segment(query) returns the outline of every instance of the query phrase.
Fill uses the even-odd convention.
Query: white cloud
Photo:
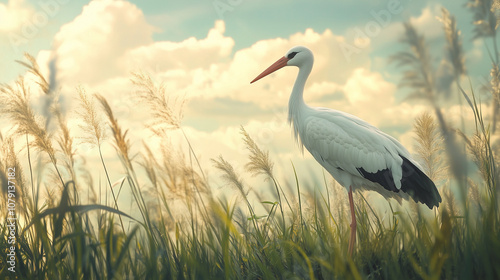
[[[19,30],[23,25],[26,22],[31,18],[35,10],[23,0],[9,0],[6,4],[0,3],[0,32],[10,32]]]
[[[375,107],[379,107],[384,104],[393,104],[394,98],[395,86],[385,81],[379,73],[372,73],[368,70],[363,68],[358,68],[353,73],[353,74],[346,83],[345,88],[346,95],[350,103],[358,105],[361,107],[366,107],[370,105]]]
[[[418,16],[410,17],[409,21],[416,29],[419,34],[423,34],[427,40],[442,36],[443,33],[443,29],[442,25],[436,17],[442,17],[440,6],[436,5],[432,5],[422,9],[420,14]],[[404,35],[404,30],[403,23],[399,21],[392,21],[390,24],[382,29],[378,36],[372,38],[372,49],[381,49],[386,48],[390,45],[394,44],[394,42],[398,42]]]
[[[433,5],[423,9],[421,13],[418,17],[411,17],[410,21],[415,27],[418,31],[422,33],[428,38],[434,38],[443,35],[443,28],[441,22],[436,17],[442,17],[441,6],[437,5]]]
[[[115,76],[128,74],[127,69],[123,69],[121,62],[125,53],[132,48],[152,43],[152,35],[154,28],[145,21],[142,11],[132,4],[125,1],[101,0],[103,1],[93,1],[84,7],[82,13],[71,22],[61,27],[54,40],[55,52],[58,58],[58,70],[60,77],[67,82],[98,83]]]
[[[207,100],[219,97],[254,103],[263,108],[286,105],[294,79],[294,69],[283,70],[253,85],[248,84],[258,73],[281,56],[294,45],[305,44],[315,52],[315,66],[310,78],[309,85],[313,85],[313,98],[334,93],[325,91],[325,82],[334,83],[329,85],[330,90],[346,80],[355,68],[367,66],[368,56],[359,54],[348,64],[339,45],[345,40],[342,36],[334,35],[329,29],[320,34],[311,29],[291,35],[289,38],[278,38],[260,41],[248,48],[236,51],[233,56],[234,39],[224,35],[225,26],[223,21],[217,21],[205,38],[199,39],[192,37],[180,42],[161,41],[153,43],[152,34],[155,29],[146,22],[142,13],[137,7],[125,1],[91,1],[73,21],[63,26],[55,38],[53,53],[57,56],[58,81],[69,89],[81,83],[97,87],[111,96],[123,98],[123,90],[130,93],[130,86],[115,88],[105,87],[109,80],[121,77],[130,77],[130,71],[144,70],[153,74],[155,79],[165,82],[167,92],[172,93],[185,94],[189,97]],[[40,65],[46,65],[50,55],[40,55]],[[324,84],[320,92],[319,84]]]
[[[193,37],[191,37],[181,42],[176,42],[162,41],[147,45],[143,45],[129,50],[124,58],[123,65],[129,68],[139,68],[144,67],[148,68],[154,65],[152,70],[166,72],[172,70],[176,72],[180,70],[196,70],[204,68],[208,68],[213,64],[218,62],[222,59],[227,58],[230,54],[234,45],[234,39],[224,36],[225,29],[225,25],[223,21],[217,21],[212,29],[209,30],[206,38],[199,40]]]

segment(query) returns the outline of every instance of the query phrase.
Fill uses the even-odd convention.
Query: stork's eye
[[[294,56],[299,52],[290,52],[292,53],[288,54],[287,58],[290,59],[294,58]]]

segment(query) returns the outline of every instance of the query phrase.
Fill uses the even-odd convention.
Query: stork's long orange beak
[[[286,66],[289,59],[285,57],[282,57],[270,66],[259,75],[253,80],[249,83],[253,83],[258,80]]]

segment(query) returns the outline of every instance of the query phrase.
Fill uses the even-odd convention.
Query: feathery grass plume
[[[474,103],[474,114],[476,126],[476,130],[472,138],[467,137],[464,133],[459,133],[464,139],[467,145],[469,152],[472,154],[474,163],[476,164],[487,188],[489,198],[491,200],[489,204],[494,211],[498,211],[498,203],[497,199],[500,188],[498,187],[499,169],[498,164],[496,161],[497,157],[494,150],[491,145],[491,135],[489,129],[485,126],[481,109],[477,104],[474,93],[472,91],[472,95]]]
[[[179,166],[176,159],[174,158],[178,152],[172,150],[166,143],[162,142],[160,146],[161,159],[161,163],[158,167],[159,172],[158,173],[163,184],[168,188],[169,194],[174,196],[171,198],[185,198],[185,192],[181,190],[179,182],[182,182],[179,170]]]
[[[269,152],[262,151],[246,131],[242,125],[240,131],[242,135],[247,148],[250,152],[250,160],[245,166],[247,171],[251,172],[253,176],[258,176],[256,175],[262,174],[266,176],[266,180],[271,180],[275,188],[278,199],[282,220],[282,224],[281,226],[284,235],[286,230],[285,219],[282,197],[283,197],[291,211],[293,210],[283,190],[277,181],[274,177],[273,170],[273,163],[269,159]]]
[[[16,192],[21,195],[15,195],[24,199],[19,200],[19,206],[24,209],[21,211],[27,211],[23,207],[23,203],[28,200],[27,198],[28,192],[25,192],[25,178],[23,172],[23,168],[20,162],[16,152],[14,143],[14,139],[9,137],[5,139],[7,147],[6,161],[7,167],[11,167],[15,169],[16,185]]]
[[[157,167],[159,171],[156,173],[160,176],[159,180],[166,186],[173,198],[186,200],[187,199],[193,199],[197,190],[202,193],[210,193],[209,187],[198,173],[190,167],[186,161],[184,154],[179,150],[173,150],[168,143],[162,142],[160,147],[161,157],[162,158],[161,162]]]
[[[493,135],[495,133],[498,119],[500,116],[499,110],[500,106],[500,73],[499,66],[494,64],[493,65],[490,74],[491,78],[490,83],[492,98],[493,105],[492,108],[492,124],[491,129]]]
[[[482,201],[480,191],[480,186],[475,182],[471,179],[469,179],[469,191],[468,196],[470,197],[469,201],[476,204],[475,206],[477,207],[480,206],[480,205]]]
[[[88,96],[85,90],[81,85],[77,89],[79,101],[82,109],[76,112],[83,119],[83,124],[78,125],[83,131],[85,136],[82,137],[82,143],[86,143],[95,146],[101,146],[102,141],[106,139],[106,135],[105,130],[102,119],[98,112],[96,111],[94,102],[93,100],[94,96]]]
[[[500,24],[500,0],[492,0],[491,9],[491,10],[495,15],[497,20],[496,23],[496,27],[497,29]]]
[[[418,34],[416,30],[412,24],[408,22],[404,22],[405,34],[401,41],[410,47],[410,51],[402,51],[390,57],[390,62],[394,62],[400,67],[411,66],[403,74],[400,84],[401,87],[409,87],[415,89],[408,98],[421,98],[426,99],[433,104],[437,101],[435,95],[434,74],[430,55],[423,36]]]
[[[35,148],[48,154],[54,166],[57,162],[57,161],[52,143],[50,139],[51,135],[43,128],[41,118],[35,114],[29,103],[29,91],[24,82],[24,78],[19,78],[16,82],[15,87],[5,85],[0,88],[0,93],[1,97],[8,101],[3,104],[2,109],[2,113],[9,119],[16,128],[16,135],[31,135],[34,139],[31,144]]]
[[[456,18],[450,14],[448,10],[443,7],[442,10],[442,18],[438,18],[443,24],[445,35],[447,42],[446,50],[448,55],[448,58],[451,62],[453,66],[453,70],[455,74],[455,78],[457,79],[466,72],[465,59],[463,51],[462,42],[460,39],[461,34],[460,30],[457,29]]]
[[[476,132],[471,138],[467,137],[463,132],[461,135],[464,139],[467,144],[468,150],[472,154],[472,158],[483,178],[486,182],[488,180],[488,176],[489,168],[487,164],[489,160],[487,152],[488,150],[488,144],[480,133]]]
[[[473,13],[474,19],[473,23],[475,26],[474,30],[475,34],[474,38],[496,36],[496,31],[499,22],[495,13],[499,6],[498,1],[492,0],[471,0],[467,3],[467,7],[471,9]]]
[[[241,194],[244,198],[246,198],[248,194],[248,192],[245,188],[241,179],[236,173],[232,165],[228,162],[221,155],[216,159],[211,159],[212,162],[216,168],[223,172],[222,178],[226,181],[232,186],[236,188]]]
[[[447,212],[453,216],[459,216],[461,215],[460,210],[456,205],[457,205],[456,201],[456,197],[454,193],[452,191],[449,183],[445,183],[441,188],[440,191],[442,194],[443,200],[443,204],[446,209]],[[469,186],[473,186],[470,181],[469,182]],[[469,188],[469,193],[471,192],[471,188]],[[442,208],[438,211],[442,212]],[[470,198],[468,201],[471,202]]]
[[[26,52],[24,55],[29,63],[26,63],[22,61],[16,61],[27,68],[30,71],[28,72],[33,74],[37,80],[35,82],[39,85],[41,89],[45,94],[42,98],[42,113],[45,118],[45,125],[46,129],[53,128],[50,126],[53,115],[58,113],[61,111],[59,106],[58,97],[55,93],[53,89],[55,81],[54,80],[55,76],[52,75],[50,78],[51,79],[49,83],[41,72],[38,64],[35,58]],[[54,66],[55,61],[54,60],[50,62],[49,68],[50,66],[52,71]],[[50,82],[54,84],[51,85]],[[54,74],[53,72],[50,74]]]
[[[211,192],[211,191],[205,180],[202,175],[201,175],[196,171],[194,169],[191,165],[187,163],[187,161],[183,156],[180,164],[182,171],[183,176],[186,178],[188,183],[193,186],[196,191],[200,193],[209,194],[210,196]]]
[[[75,149],[73,145],[73,139],[70,134],[70,131],[67,125],[65,118],[59,110],[54,111],[59,127],[58,133],[55,138],[60,150],[64,156],[63,165],[68,173],[69,179],[64,181],[73,181],[72,187],[73,203],[79,203],[79,195],[76,182],[77,180],[75,169],[75,161],[74,157],[76,153]]]
[[[129,155],[130,143],[127,138],[127,134],[128,130],[125,130],[122,134],[122,130],[118,123],[118,121],[115,117],[112,110],[107,101],[102,95],[96,94],[95,96],[101,104],[104,111],[108,118],[110,129],[111,127],[113,138],[114,136],[115,143],[114,145],[122,159],[128,168],[133,169],[132,166]]]
[[[88,96],[85,90],[82,86],[78,86],[77,89],[79,101],[82,109],[77,111],[77,114],[83,119],[83,124],[78,124],[84,133],[84,135],[81,142],[97,147],[103,168],[105,172],[108,185],[110,189],[116,210],[119,210],[116,193],[115,194],[107,168],[105,164],[101,149],[101,144],[106,138],[106,133],[102,118],[95,107],[94,100],[95,96]],[[119,217],[123,232],[126,232],[121,217]],[[95,193],[93,187],[91,192]],[[91,183],[90,186],[94,186]],[[108,105],[109,110],[111,110]]]
[[[160,137],[165,137],[167,130],[174,129],[180,129],[189,147],[190,153],[190,160],[194,159],[199,169],[200,174],[205,181],[207,181],[203,170],[200,163],[188,138],[181,126],[181,123],[183,115],[183,108],[185,100],[179,97],[172,98],[173,100],[167,96],[165,86],[162,82],[159,86],[156,86],[150,76],[143,73],[131,73],[134,77],[130,80],[139,89],[135,92],[140,100],[142,102],[149,106],[153,119],[152,123],[148,125],[149,129],[155,134]]]
[[[31,55],[27,53],[24,54],[25,58],[29,61],[29,64],[22,61],[15,60],[19,63],[27,68],[28,68],[29,72],[36,76],[39,80],[37,83],[45,94],[49,94],[50,92],[50,86],[49,84],[40,71],[38,63],[37,63],[35,58]]]
[[[141,101],[149,106],[153,119],[152,123],[148,126],[154,134],[160,137],[164,137],[168,129],[181,129],[185,139],[188,144],[190,151],[190,161],[194,158],[199,168],[201,175],[190,166],[186,164],[182,164],[183,168],[182,172],[186,175],[191,176],[191,180],[195,188],[201,188],[197,192],[210,193],[210,190],[207,186],[205,175],[191,144],[181,127],[181,122],[183,115],[184,100],[178,97],[172,99],[168,97],[163,83],[157,86],[149,76],[143,73],[132,73],[133,77],[130,82],[139,88],[135,92]]]
[[[179,97],[172,100],[167,96],[165,89],[165,85],[161,84],[157,87],[149,76],[143,73],[131,73],[135,77],[130,80],[138,89],[136,93],[140,100],[149,106],[153,119],[152,126],[167,125],[166,129],[176,129],[180,128],[181,122],[183,115],[183,110],[184,100],[179,100]],[[158,129],[153,129],[153,131],[157,133],[164,132],[165,128]]]
[[[60,134],[56,138],[57,144],[58,142],[59,147],[66,159],[64,163],[66,169],[70,172],[71,176],[71,180],[75,181],[76,179],[74,167],[75,162],[74,157],[76,153],[75,149],[73,145],[73,139],[70,134],[70,131],[68,127],[65,119],[60,112],[56,112],[56,115],[58,122],[60,130]]]
[[[471,0],[467,3],[467,7],[471,10],[473,14],[474,20],[473,24],[475,25],[474,32],[474,39],[481,38],[492,37],[493,45],[494,57],[489,48],[488,53],[491,60],[498,64],[500,63],[499,58],[499,53],[496,40],[496,33],[498,26],[500,22],[500,17],[497,16],[498,12],[499,4],[497,0]]]
[[[268,175],[268,178],[273,178],[273,163],[269,159],[269,152],[262,151],[242,126],[241,127],[240,131],[243,136],[243,139],[245,143],[247,148],[250,152],[250,162],[246,164],[246,169],[254,175],[252,176],[256,176],[260,174]]]
[[[150,222],[146,204],[142,195],[141,190],[137,187],[139,186],[129,153],[130,149],[130,143],[127,137],[128,130],[122,131],[117,119],[115,117],[113,112],[106,99],[102,95],[97,94],[93,95],[98,99],[108,119],[108,124],[112,131],[112,134],[115,141],[114,146],[117,151],[121,161],[126,169],[129,176],[127,177],[132,193],[133,197],[145,222],[150,226]],[[99,151],[105,170],[111,192],[115,203],[115,207],[118,209],[117,197],[115,195],[110,182],[109,176],[103,160],[101,151],[99,145]],[[123,230],[125,230],[123,222],[120,216],[120,222]]]
[[[414,127],[414,131],[416,135],[417,146],[416,149],[418,155],[423,161],[423,166],[426,173],[433,181],[439,180],[444,178],[445,168],[442,163],[441,152],[443,148],[443,139],[439,133],[437,125],[432,116],[427,111],[418,116],[415,120]]]
[[[9,177],[12,177],[12,173],[16,174],[15,175],[13,182],[15,187],[15,192],[17,207],[18,211],[24,212],[28,210],[24,206],[24,202],[28,200],[26,196],[29,193],[24,191],[25,181],[23,173],[23,169],[18,159],[15,149],[14,143],[14,139],[8,136],[4,139],[0,132],[0,181],[2,184],[1,190],[1,195],[7,195],[8,191],[8,186],[13,184],[9,182]]]

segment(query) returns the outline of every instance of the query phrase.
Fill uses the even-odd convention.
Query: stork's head
[[[286,66],[295,66],[300,67],[306,64],[312,65],[313,60],[314,60],[312,52],[307,48],[303,46],[295,46],[288,51],[283,57],[278,60],[265,70],[252,81],[250,82],[252,83],[280,69]]]

